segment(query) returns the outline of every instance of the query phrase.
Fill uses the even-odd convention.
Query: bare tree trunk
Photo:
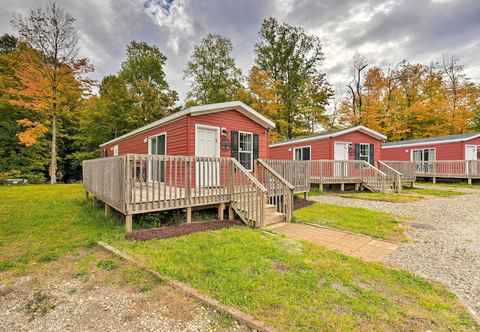
[[[55,185],[57,181],[56,177],[57,169],[57,159],[56,138],[56,115],[54,114],[52,118],[52,130],[51,151],[51,155],[50,176],[50,183]]]

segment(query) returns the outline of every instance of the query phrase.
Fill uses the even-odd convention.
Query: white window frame
[[[436,161],[437,153],[436,148],[432,147],[433,148],[423,148],[411,149],[410,156],[410,161],[415,161],[413,157],[415,151],[422,151],[422,160],[417,162],[425,162],[427,161],[423,160],[424,152],[426,150],[433,150],[434,155],[434,159],[431,161]]]
[[[363,159],[362,159],[362,153],[361,155],[362,150],[362,146],[367,146],[367,153],[366,157],[367,159],[366,161],[371,164],[370,155],[370,149],[371,147],[369,143],[359,143],[359,152],[358,154],[359,160],[365,160]],[[366,156],[364,155],[363,155],[364,158]]]
[[[312,160],[312,157],[311,150],[312,152],[311,145],[308,145],[304,146],[294,147],[293,152],[292,160],[297,160],[296,157],[296,152],[297,150],[301,150],[301,153],[302,159],[299,160],[304,160],[303,157],[303,150],[304,148],[308,148],[310,152],[309,155],[309,159],[307,160]]]
[[[253,169],[253,150],[254,146],[253,141],[253,133],[251,132],[239,131],[238,138],[238,160],[241,164],[241,160],[240,155],[242,153],[250,153],[250,169],[246,168],[248,171],[252,171]],[[244,135],[248,135],[252,138],[250,139],[251,145],[251,150],[249,151],[242,151],[240,141],[241,143],[241,138],[242,134]]]
[[[475,149],[475,159],[473,160],[479,160],[480,145],[470,144],[465,144],[464,149],[464,160],[468,160],[465,158],[467,158],[466,151],[467,147],[474,147]]]
[[[165,155],[167,155],[167,133],[165,132],[163,132],[161,133],[149,136],[147,140],[148,148],[148,153],[149,155],[152,154],[151,147],[151,141],[152,139],[163,135],[165,138]],[[158,156],[158,153],[157,154]]]
[[[113,152],[113,156],[118,156],[119,154],[119,145],[117,144],[112,147]]]

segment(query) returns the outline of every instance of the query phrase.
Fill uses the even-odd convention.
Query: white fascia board
[[[332,138],[340,136],[356,131],[362,131],[368,135],[378,139],[385,140],[388,138],[384,135],[379,133],[369,128],[362,126],[357,126],[343,130],[330,134],[323,134],[315,136],[282,142],[276,143],[269,145],[269,147],[275,147],[312,141],[325,139],[328,138]]]
[[[267,128],[275,128],[275,123],[254,110],[250,107],[242,102],[238,101],[231,102],[228,102],[196,106],[174,113],[123,135],[101,144],[100,147],[102,147],[130,137],[145,131],[159,126],[178,119],[179,118],[190,114],[194,116],[197,115],[206,114],[210,112],[217,112],[232,109],[238,110],[249,117],[249,118]]]
[[[422,146],[427,146],[439,144],[445,144],[459,142],[463,142],[471,140],[480,137],[480,133],[476,135],[467,138],[451,139],[442,140],[431,142],[426,142],[406,143],[404,144],[400,143],[396,145],[394,145],[382,146],[382,149],[397,148],[405,147]]]

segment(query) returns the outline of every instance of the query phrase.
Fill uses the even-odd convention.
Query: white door
[[[157,159],[151,158],[148,164],[148,177],[149,181],[158,182],[165,182],[165,161]],[[166,134],[159,134],[161,135],[152,136],[148,138],[148,151],[149,155],[166,155]]]
[[[196,141],[195,139],[196,149],[195,147],[197,157],[212,157],[216,158],[219,157],[220,150],[219,141],[219,128],[209,127],[197,126],[196,131]],[[206,187],[217,186],[219,185],[219,161],[211,161],[205,160],[196,162],[196,186]]]
[[[477,160],[477,146],[473,145],[465,145],[465,160],[469,161],[470,160]],[[469,166],[467,162],[466,172],[468,176],[470,173],[474,174],[478,173],[477,172],[476,166],[477,167],[476,163],[473,163]]]
[[[334,160],[337,161],[347,161],[349,153],[348,152],[349,143],[342,143],[336,142],[334,146]],[[346,162],[335,162],[335,176],[339,177],[346,176],[347,176],[348,172],[348,166]]]

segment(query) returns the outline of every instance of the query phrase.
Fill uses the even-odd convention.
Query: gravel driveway
[[[108,255],[102,252],[95,252],[83,257],[68,257],[52,263],[38,271],[19,277],[7,278],[0,272],[0,331],[173,331],[199,331],[246,332],[251,330],[233,321],[227,320],[212,309],[205,307],[175,290],[145,275],[121,261],[113,260],[120,266],[110,271],[104,271],[95,267],[95,262],[101,259],[110,259]],[[79,273],[76,267],[92,261],[85,273]]]
[[[369,208],[392,213],[405,219],[410,223],[409,234],[413,240],[403,244],[388,258],[388,262],[402,267],[412,272],[427,278],[438,281],[444,284],[457,294],[478,318],[480,314],[480,191],[472,190],[452,189],[466,192],[466,195],[447,198],[430,198],[415,202],[407,203],[393,203],[342,198],[337,196],[328,195],[311,197],[314,201],[343,205]]]

